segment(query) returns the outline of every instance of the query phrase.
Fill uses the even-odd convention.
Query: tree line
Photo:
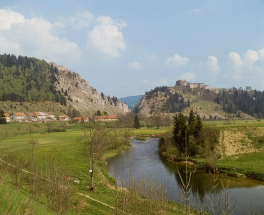
[[[264,91],[256,91],[258,90],[251,91],[232,89],[234,90],[224,91],[217,95],[216,101],[218,104],[222,104],[224,110],[229,113],[234,114],[235,114],[239,117],[240,115],[240,111],[244,111],[243,112],[255,117],[259,118],[264,117]]]
[[[61,103],[62,105],[66,105],[66,99],[64,95],[59,91],[55,90],[54,84],[57,80],[55,75],[58,74],[58,70],[51,65],[49,65],[46,61],[27,57],[3,54],[4,55],[0,55],[0,100],[5,101],[9,100],[17,102],[48,101],[53,101]]]

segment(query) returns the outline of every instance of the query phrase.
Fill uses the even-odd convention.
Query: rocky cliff
[[[96,111],[96,110],[105,111],[110,114],[116,114],[120,112],[129,112],[130,110],[126,104],[119,101],[115,98],[106,97],[105,95],[98,93],[96,89],[89,85],[89,83],[78,74],[70,70],[66,67],[58,65],[53,62],[49,64],[54,66],[53,67],[58,69],[58,73],[54,75],[56,75],[57,80],[54,85],[55,85],[56,89],[66,96],[68,99],[67,103],[72,106],[76,109],[83,113],[92,113]]]

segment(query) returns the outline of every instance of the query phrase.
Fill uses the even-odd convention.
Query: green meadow
[[[91,161],[88,156],[83,143],[84,137],[85,125],[81,124],[75,124],[67,126],[63,123],[52,125],[55,130],[61,132],[47,132],[49,125],[41,124],[26,124],[13,123],[5,125],[1,125],[0,158],[9,163],[20,166],[17,168],[8,167],[5,163],[0,162],[1,173],[0,178],[0,195],[4,196],[0,201],[0,212],[10,214],[57,214],[50,206],[50,198],[41,188],[38,194],[32,195],[31,178],[30,174],[21,172],[21,169],[32,171],[32,165],[37,173],[43,173],[44,177],[47,176],[46,172],[50,171],[50,166],[60,172],[57,166],[59,166],[69,174],[66,177],[70,179],[70,185],[74,192],[74,206],[67,210],[67,214],[114,214],[117,212],[110,207],[115,207],[116,195],[115,180],[111,178],[105,168],[106,163],[104,159],[108,157],[113,156],[128,145],[122,145],[117,149],[108,151],[103,155],[102,159],[97,159],[95,163],[94,181],[95,185],[95,190],[90,192],[90,176],[89,169],[91,169]],[[130,129],[132,136],[151,135],[160,135],[168,130],[164,128],[160,129],[143,129],[138,130]],[[174,214],[174,212],[182,207],[177,204],[167,202],[166,206],[168,214]],[[78,194],[89,195],[90,199]],[[21,174],[13,174],[16,169]],[[8,197],[3,194],[7,192],[11,195]],[[101,201],[109,206],[104,205],[96,201]],[[50,184],[44,180],[43,184]]]
[[[95,162],[94,182],[96,190],[92,191],[89,189],[90,183],[90,177],[91,161],[86,150],[83,142],[85,139],[84,132],[88,130],[87,125],[82,123],[65,125],[65,123],[40,124],[18,123],[12,123],[5,125],[0,125],[0,158],[10,163],[17,165],[21,168],[31,171],[35,170],[39,174],[43,173],[44,177],[47,177],[47,173],[51,170],[50,166],[58,172],[63,171],[69,180],[68,184],[74,192],[74,197],[73,206],[67,210],[66,214],[118,214],[116,210],[112,209],[116,204],[116,194],[115,179],[111,178],[105,168],[106,164],[105,159],[115,155],[121,150],[130,146],[124,144],[115,149],[104,152],[103,156]],[[25,172],[18,175],[14,174],[14,170],[2,162],[0,162],[1,173],[0,178],[0,194],[2,197],[0,201],[0,213],[5,214],[57,214],[56,210],[50,206],[50,196],[42,190],[38,195],[33,195],[31,184],[33,179]],[[263,159],[264,155],[264,151],[257,152],[232,156],[216,161],[216,166],[224,173],[237,177],[241,177],[245,176],[264,180],[264,164]],[[223,129],[229,129],[241,127],[264,127],[264,122],[255,120],[241,121],[237,120],[233,122],[221,121],[210,121],[204,122]],[[165,127],[158,128],[143,128],[137,129],[128,129],[131,136],[137,138],[160,137],[170,130]],[[167,214],[174,214],[178,210],[183,210],[183,208],[177,204],[167,202],[165,206]],[[201,165],[205,162],[203,159],[197,159]],[[90,196],[89,199],[77,193]],[[97,201],[104,202],[107,206]],[[10,195],[3,195],[8,192]],[[41,182],[45,184],[50,182]]]

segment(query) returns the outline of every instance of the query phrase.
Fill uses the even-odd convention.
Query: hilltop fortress
[[[208,85],[206,85],[203,83],[191,83],[184,80],[178,80],[177,82],[176,80],[176,85],[174,86],[179,86],[186,87],[190,89],[206,89],[210,91],[212,91],[216,93],[220,92],[219,91],[219,89],[218,88],[214,88]]]

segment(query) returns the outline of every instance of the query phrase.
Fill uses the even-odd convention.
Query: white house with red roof
[[[21,122],[25,120],[26,119],[26,115],[23,113],[18,113],[20,112],[11,114],[10,119],[11,117],[11,121],[16,121]]]

